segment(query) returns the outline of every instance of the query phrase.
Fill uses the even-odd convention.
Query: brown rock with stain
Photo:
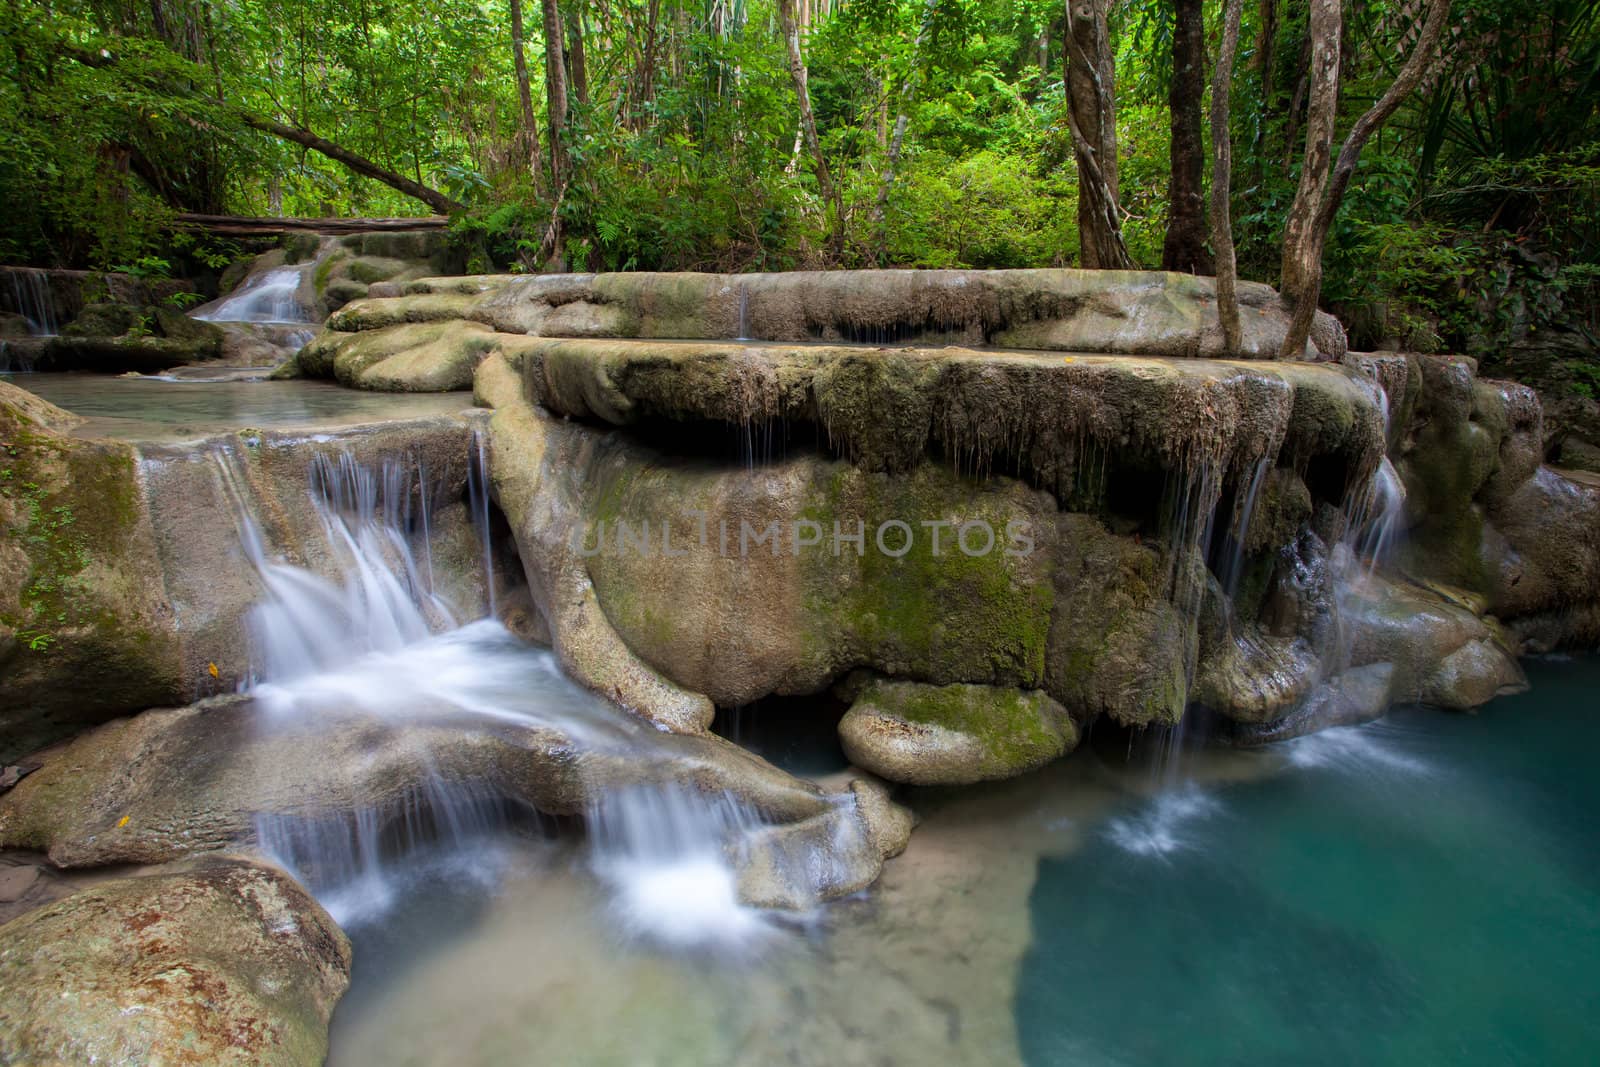
[[[32,912],[0,928],[0,1061],[22,1063],[65,1062],[156,1065],[296,1065],[321,1063],[327,1051],[327,1024],[335,1003],[348,985],[350,943],[316,902],[280,870],[230,858],[181,871],[109,881]]]

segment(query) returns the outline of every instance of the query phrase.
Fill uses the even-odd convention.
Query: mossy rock
[[[283,262],[292,265],[314,258],[320,250],[323,238],[313,233],[303,233],[286,236],[283,241]]]
[[[496,344],[497,335],[478,323],[454,320],[430,323],[404,324],[354,333],[323,330],[297,355],[297,366],[306,376],[334,378],[346,386],[389,392],[442,392],[471,389],[474,368]]]
[[[76,318],[62,329],[61,334],[66,337],[119,337],[127,334],[142,315],[142,308],[120,303],[99,302],[85,305]]]
[[[881,681],[870,684],[860,693],[838,727],[846,754],[853,764],[889,780],[915,785],[957,785],[1018,776],[1058,758],[1077,745],[1078,731],[1067,711],[1043,692],[965,685],[932,686],[914,683]]]
[[[118,713],[175,700],[180,693],[176,651],[164,641],[169,629],[154,542],[138,484],[134,448],[118,442],[77,440],[64,434],[76,419],[8,383],[0,383],[0,564],[0,636],[7,637],[11,652],[0,658],[0,762],[8,761]]]
[[[476,296],[456,293],[435,293],[395,298],[359,300],[345,306],[330,316],[327,325],[334,330],[353,332],[376,329],[406,323],[439,322],[461,319],[475,304]]]

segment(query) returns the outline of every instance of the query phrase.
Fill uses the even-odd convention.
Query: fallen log
[[[342,218],[254,217],[185,213],[176,216],[175,222],[178,227],[207,230],[219,234],[233,236],[265,236],[305,232],[333,235],[379,232],[404,232],[424,230],[442,230],[449,224],[449,218],[443,215],[397,218]]]

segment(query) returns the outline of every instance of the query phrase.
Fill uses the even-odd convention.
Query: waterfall
[[[194,318],[211,322],[237,322],[267,324],[284,324],[307,323],[313,321],[296,297],[305,271],[301,266],[268,270],[250,277],[233,293],[220,301],[208,311],[194,313]]]
[[[1273,458],[1263,457],[1256,464],[1243,494],[1239,498],[1225,544],[1226,552],[1218,579],[1230,603],[1235,598],[1243,568],[1244,548],[1262,487],[1273,464]]]
[[[58,323],[47,271],[31,268],[10,268],[5,273],[9,276],[13,306],[27,321],[30,334],[34,336],[55,336],[58,332]]]
[[[433,861],[448,865],[452,876],[464,875],[491,883],[499,865],[494,840],[509,830],[519,814],[498,792],[478,783],[447,783],[431,777],[420,790],[409,792],[393,810],[362,809],[347,817],[308,819],[276,815],[259,817],[255,826],[260,849],[309,888],[340,926],[352,926],[379,918],[391,908],[410,881],[432,874]]]
[[[421,566],[408,536],[414,495],[426,501],[433,489],[408,465],[390,459],[378,470],[360,465],[347,453],[317,453],[311,466],[310,499],[327,543],[337,559],[344,581],[340,586],[308,570],[269,559],[227,454],[218,452],[218,462],[235,503],[246,554],[259,573],[268,596],[251,611],[249,624],[259,661],[259,676],[274,683],[315,675],[340,666],[365,653],[393,653],[457,622],[449,606],[432,592],[431,560]]]
[[[431,554],[425,546],[438,517],[439,495],[420,464],[392,458],[373,468],[342,452],[316,454],[311,465],[308,495],[339,577],[334,580],[271,557],[250,505],[246,474],[237,455],[217,452],[218,474],[237,511],[241,542],[265,589],[249,620],[259,674],[249,693],[267,713],[267,728],[287,730],[331,716],[360,715],[394,726],[479,730],[503,725],[559,731],[580,751],[611,750],[645,767],[662,758],[659,734],[566,678],[552,652],[527,646],[491,617],[462,625],[433,591]],[[740,904],[734,858],[764,824],[755,811],[728,794],[700,792],[668,781],[597,794],[589,810],[593,868],[628,934],[671,949],[727,952],[762,941],[775,927],[763,911]],[[510,801],[488,780],[448,780],[434,773],[392,805],[319,817],[263,815],[254,826],[259,847],[308,886],[341,925],[379,920],[417,880],[444,872],[492,881],[516,827],[527,825],[535,813]],[[477,434],[469,460],[469,509],[488,549],[489,512],[486,442]],[[492,588],[494,571],[486,555],[484,572]],[[423,546],[414,549],[411,530],[421,531]],[[424,767],[434,764],[424,748],[417,754]]]
[[[749,299],[747,286],[742,282],[739,286],[738,309],[738,334],[736,339],[742,341],[750,340],[749,331]]]
[[[1385,562],[1397,542],[1405,533],[1406,488],[1389,456],[1385,455],[1371,478],[1347,499],[1344,509],[1347,521],[1344,548],[1354,561],[1363,561],[1368,575]],[[1373,385],[1377,392],[1386,442],[1392,439],[1391,398],[1381,382],[1374,380]]]
[[[1362,509],[1365,518],[1354,529],[1354,545],[1358,559],[1365,560],[1369,571],[1384,563],[1396,540],[1404,533],[1405,486],[1389,458],[1385,456],[1373,477],[1366,502]]]

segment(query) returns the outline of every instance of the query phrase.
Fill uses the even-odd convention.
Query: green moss
[[[859,557],[849,545],[838,558],[824,550],[807,557],[807,612],[849,635],[879,663],[902,663],[919,672],[954,679],[997,681],[1033,688],[1042,683],[1054,590],[1048,575],[1033,570],[1041,561],[1006,554],[1006,523],[1031,518],[1016,496],[957,477],[942,468],[924,467],[901,479],[885,479],[840,465],[802,514],[822,527],[824,539],[832,539],[835,521],[847,533],[863,523],[866,549]],[[896,520],[912,525],[911,549],[897,559],[878,548],[876,534],[882,524]],[[958,524],[985,521],[996,536],[992,551],[968,556],[957,543]],[[857,567],[857,578],[842,596],[837,577],[840,566]],[[939,554],[934,553],[933,531],[921,525],[925,521],[944,521]],[[886,547],[898,551],[905,531],[894,527],[883,534]]]
[[[336,267],[347,259],[344,252],[336,252],[318,264],[313,274],[313,284],[319,298],[325,295],[329,280]]]

